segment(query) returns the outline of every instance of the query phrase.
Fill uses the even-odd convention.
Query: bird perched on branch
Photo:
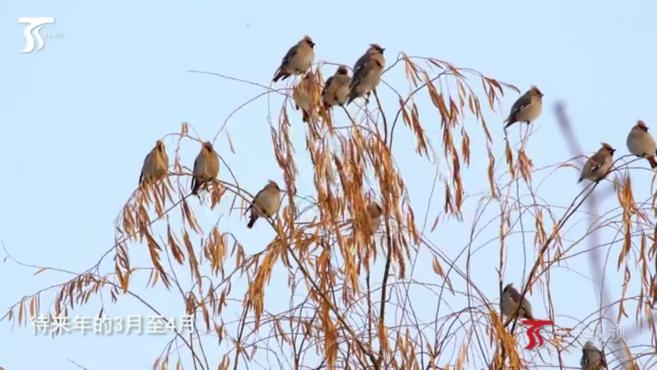
[[[276,82],[280,79],[284,80],[291,75],[299,75],[305,73],[312,65],[314,58],[314,48],[315,44],[309,36],[304,36],[304,38],[288,50],[275,74],[273,78],[273,82]]]
[[[299,83],[293,88],[293,98],[297,110],[301,108],[303,122],[310,122],[311,120],[315,120],[317,109],[320,103],[320,95],[319,84],[316,80],[314,73],[312,71],[307,73]]]
[[[601,148],[592,156],[586,161],[582,169],[581,175],[578,181],[579,182],[585,179],[597,182],[606,177],[613,163],[613,156],[615,149],[608,144],[603,142]]]
[[[347,104],[351,103],[355,99],[359,97],[366,96],[366,103],[368,102],[369,96],[372,90],[376,88],[380,81],[381,75],[385,66],[385,59],[383,55],[385,49],[377,44],[371,44],[365,53],[357,61],[353,69],[353,77],[350,84],[350,92]]]
[[[657,145],[653,137],[648,132],[648,128],[643,121],[639,120],[635,126],[633,127],[628,135],[626,143],[631,154],[645,158],[649,161],[651,168],[657,167],[657,161],[655,157],[657,154]]]
[[[529,124],[536,119],[540,115],[542,108],[542,100],[543,94],[536,86],[532,86],[529,90],[518,99],[513,105],[510,113],[508,117],[505,121],[505,129],[517,122],[525,122]]]
[[[280,205],[281,195],[281,190],[276,182],[270,180],[266,186],[257,193],[247,211],[250,211],[250,218],[247,227],[252,228],[259,217],[265,217],[270,218],[277,213]]]
[[[169,163],[164,144],[161,140],[157,140],[155,146],[146,157],[144,161],[139,179],[139,185],[153,183],[163,178],[167,174]]]
[[[508,317],[512,317],[517,312],[518,317],[533,320],[532,309],[529,301],[525,298],[510,284],[505,286],[501,299],[502,314]],[[521,308],[518,308],[519,304]]]
[[[380,205],[372,200],[367,206],[368,222],[368,226],[371,233],[375,233],[378,229],[380,225],[381,220],[381,216],[383,212],[383,210]]]
[[[580,363],[582,370],[599,370],[606,369],[607,367],[606,359],[604,353],[595,346],[591,341],[587,341],[584,346],[582,350],[583,353],[581,358]]]
[[[197,194],[202,185],[209,183],[216,179],[219,171],[219,159],[213,148],[212,144],[209,142],[205,142],[202,146],[201,150],[196,158],[194,163],[192,183],[192,194]]]
[[[338,105],[342,106],[346,102],[350,92],[351,77],[349,76],[347,67],[343,65],[340,65],[333,76],[329,77],[326,81],[322,92],[322,96],[325,108],[327,109],[333,106]]]

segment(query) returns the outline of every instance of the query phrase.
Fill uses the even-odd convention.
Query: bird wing
[[[582,356],[580,360],[580,365],[583,369],[584,368],[587,366],[588,362],[588,358],[587,354],[586,349],[582,349]]]
[[[510,297],[513,301],[514,303],[518,303],[521,301],[522,297],[521,295],[516,289],[512,288],[507,290]]]
[[[261,196],[265,189],[263,188],[255,195],[249,206],[246,210],[245,213],[252,209],[253,209],[254,206],[258,198]]]
[[[282,60],[281,65],[281,67],[286,66],[296,55],[298,51],[299,45],[294,45],[296,46],[291,47],[286,54]]]
[[[350,83],[350,88],[359,85],[367,76],[369,72],[373,69],[375,64],[378,65],[380,64],[374,59],[367,56],[361,58],[355,67],[353,78]]]
[[[334,79],[334,76],[330,76],[326,81],[323,88],[322,95],[323,96],[328,93],[328,88],[329,88],[331,84]]]
[[[149,172],[152,172],[153,163],[152,165],[153,160],[152,159],[154,154],[153,150],[145,157],[144,161],[140,175],[139,180],[139,184],[141,184],[145,175]]]
[[[364,71],[366,70],[366,66],[370,60],[370,57],[367,53],[358,59],[354,66],[353,71],[353,77],[351,82],[350,87],[356,86],[365,75]]]
[[[196,158],[194,164],[193,172],[193,176],[196,177],[202,175],[204,171],[204,160],[203,153],[200,153]]]
[[[525,312],[525,316],[526,314],[528,318],[533,319],[532,308],[530,302],[525,298],[523,298],[521,305]]]
[[[509,117],[511,117],[515,115],[524,109],[531,104],[531,96],[527,93],[522,96],[513,104]]]
[[[605,154],[599,151],[591,157],[589,159],[588,163],[590,167],[588,168],[587,175],[590,175],[596,172],[603,164],[605,160]]]

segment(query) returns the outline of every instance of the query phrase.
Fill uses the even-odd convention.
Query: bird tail
[[[649,157],[648,160],[650,164],[651,168],[653,168],[653,169],[657,167],[657,159],[653,156],[654,157]]]
[[[505,129],[509,127],[515,123],[516,121],[516,120],[511,118],[510,116],[509,118],[506,119],[508,120],[503,121],[507,124],[504,127]]]
[[[192,195],[197,195],[200,185],[199,181],[197,181],[194,177],[192,180]]]
[[[251,229],[254,225],[258,217],[254,214],[256,213],[252,213],[250,217],[250,219],[247,225],[247,228]]]
[[[276,82],[280,79],[284,80],[291,75],[284,70],[285,69],[279,68],[274,76],[272,81],[275,83]]]

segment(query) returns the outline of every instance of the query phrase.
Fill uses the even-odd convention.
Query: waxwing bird
[[[384,210],[377,203],[372,201],[367,205],[368,223],[369,228],[372,233],[376,232],[380,225],[381,220],[381,216]]]
[[[639,120],[637,124],[633,127],[628,135],[626,143],[631,154],[645,158],[649,161],[651,168],[657,167],[657,161],[655,157],[657,154],[657,145],[653,137],[648,132],[648,128],[643,121]]]
[[[314,48],[315,44],[309,36],[305,36],[302,40],[288,50],[275,74],[273,78],[273,82],[276,82],[280,79],[284,80],[291,75],[299,75],[305,73],[312,65],[314,58]]]
[[[501,299],[502,314],[508,317],[512,317],[518,309],[518,317],[533,320],[532,309],[530,304],[527,299],[522,297],[520,293],[511,285],[513,284],[509,284],[505,286]],[[517,308],[520,303],[520,309]]]
[[[334,75],[328,78],[324,84],[324,88],[322,92],[322,96],[325,108],[327,109],[333,106],[338,105],[342,106],[347,100],[349,96],[351,79],[348,73],[348,70],[346,66],[340,65]]]
[[[303,122],[308,122],[316,116],[316,112],[319,105],[320,95],[319,85],[316,81],[315,76],[312,72],[308,72],[303,78],[293,89],[293,99],[295,103],[296,109],[302,109]]]
[[[615,149],[606,143],[602,143],[602,147],[592,156],[585,162],[578,183],[585,179],[597,182],[604,178],[608,173],[613,163],[613,156]]]
[[[204,142],[201,149],[194,163],[192,185],[192,194],[197,194],[202,185],[206,184],[216,179],[219,171],[219,159],[213,148],[212,144],[209,142]]]
[[[161,140],[157,140],[155,146],[145,158],[139,180],[139,185],[149,183],[153,183],[163,178],[167,174],[169,163],[164,144]]]
[[[595,346],[591,341],[587,341],[584,346],[582,350],[582,355],[580,363],[582,370],[599,370],[606,369],[607,367],[606,359],[604,353]]]
[[[271,217],[278,212],[281,198],[281,190],[276,182],[270,180],[266,186],[257,193],[247,211],[250,211],[250,218],[247,227],[252,228],[259,217]]]
[[[380,81],[381,75],[385,66],[385,60],[383,53],[385,49],[376,44],[371,44],[364,55],[359,58],[354,66],[353,75],[350,85],[350,92],[347,104],[351,103],[355,99],[359,97],[366,96],[366,104],[372,90],[374,90]]]
[[[515,102],[512,107],[509,115],[505,122],[505,129],[517,122],[525,122],[529,124],[536,119],[540,115],[542,107],[542,101],[543,93],[535,86],[533,86]]]

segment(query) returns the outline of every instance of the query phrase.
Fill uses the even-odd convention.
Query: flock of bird
[[[384,48],[376,44],[372,44],[356,62],[353,69],[353,77],[349,76],[348,68],[343,65],[339,66],[334,75],[326,80],[321,94],[324,106],[328,108],[338,105],[348,104],[363,96],[367,105],[370,94],[378,85],[385,65]],[[312,66],[314,59],[314,42],[309,36],[305,36],[286,53],[274,75],[273,82],[284,80],[293,75],[304,75]],[[219,171],[219,159],[211,143],[205,141],[194,163],[192,185],[192,194],[197,194],[200,189],[216,179]],[[271,218],[277,213],[280,205],[282,191],[275,181],[270,181],[256,195],[247,210],[251,212],[247,227],[252,228],[257,220],[262,217]],[[514,103],[508,117],[505,121],[505,129],[517,122],[531,123],[541,115],[543,93],[534,85]],[[652,168],[657,167],[657,145],[644,122],[638,121],[627,137],[626,144],[631,154],[645,158],[649,161]],[[156,182],[167,176],[169,165],[164,143],[159,140],[145,159],[139,181],[140,185]],[[601,148],[584,163],[579,180],[599,181],[606,177],[612,166],[615,149],[607,143],[602,143]],[[517,314],[518,317],[533,320],[531,304],[509,283],[504,289],[501,299],[501,307],[503,315],[511,317]],[[599,370],[607,367],[604,353],[589,341],[584,345],[580,366],[586,370]],[[371,202],[367,207],[369,219],[369,227],[373,232],[378,228],[383,209],[375,202]],[[303,108],[305,121],[309,102],[302,99],[296,103]]]
[[[652,168],[657,167],[657,145],[644,122],[640,120],[631,128],[626,140],[626,144],[630,153],[638,157],[646,158]],[[517,122],[523,122],[530,123],[539,117],[541,111],[543,94],[538,88],[534,86],[518,99],[513,105],[506,121],[505,129]],[[603,142],[600,149],[585,162],[578,181],[588,180],[597,182],[605,178],[612,168],[613,162],[613,155],[616,150],[608,143]],[[530,303],[509,283],[503,290],[501,301],[502,314],[508,317],[517,317],[530,320],[534,320]],[[599,370],[608,368],[604,352],[595,346],[592,341],[587,341],[582,349],[582,356],[579,364],[583,370]]]
[[[509,115],[505,122],[505,129],[517,122],[524,122],[528,124],[538,118],[541,112],[543,94],[537,87],[533,86],[513,104]],[[626,140],[626,144],[630,153],[638,157],[646,158],[652,168],[657,167],[657,145],[644,122],[640,120],[631,128]],[[613,162],[613,155],[616,150],[610,144],[603,142],[600,149],[585,162],[578,181],[588,180],[597,182],[605,178],[612,168]],[[508,317],[517,317],[530,320],[534,320],[530,303],[509,283],[503,290],[501,301],[502,314]],[[608,368],[604,353],[594,345],[592,341],[587,341],[582,350],[580,365],[583,370],[599,370]]]
[[[203,186],[206,186],[217,178],[219,171],[219,159],[210,142],[204,142],[200,151],[195,160],[192,175],[191,194],[196,195]],[[247,227],[252,228],[258,218],[263,217],[269,218],[278,212],[281,195],[281,190],[275,181],[269,181],[265,187],[259,191],[247,210],[250,211],[250,218]],[[167,176],[168,172],[169,163],[164,144],[161,140],[158,140],[155,146],[145,158],[139,180],[139,185],[142,186],[156,182]]]

